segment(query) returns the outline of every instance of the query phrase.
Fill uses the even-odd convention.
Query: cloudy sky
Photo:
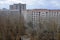
[[[40,9],[44,8],[42,9],[46,8],[44,9],[60,9],[60,0],[0,0],[0,9],[3,8],[7,8],[8,9],[10,4],[19,3],[23,3],[27,4],[27,9],[33,9],[37,8],[38,9],[39,8]]]

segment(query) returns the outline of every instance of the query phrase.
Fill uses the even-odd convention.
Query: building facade
[[[10,5],[10,10],[26,10],[26,4],[24,4],[18,3],[20,4],[16,4]]]
[[[13,4],[13,5],[10,5],[10,9],[9,9],[11,14],[15,15],[17,18],[14,18],[18,20],[17,18],[19,18],[21,21],[24,20],[24,16],[23,14],[22,11],[26,10],[26,4],[21,4],[21,3],[18,3],[18,4]],[[18,16],[20,16],[18,17]],[[12,16],[12,15],[11,16]],[[22,19],[22,20],[21,20]]]
[[[32,21],[33,25],[34,28],[37,29],[35,27],[38,27],[37,30],[38,30],[39,27],[41,22],[43,24],[44,21],[47,22],[48,22],[52,21],[57,23],[59,27],[60,25],[60,10],[55,10],[43,9],[33,9],[31,10],[27,10],[23,13],[26,13],[26,21],[27,23],[31,21]],[[48,27],[43,27],[45,29]]]

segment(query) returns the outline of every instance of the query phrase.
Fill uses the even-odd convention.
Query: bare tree
[[[12,17],[10,17],[14,15],[8,15],[6,13],[2,12],[1,13],[0,16],[1,14],[0,19],[0,31],[2,34],[2,40],[20,40],[21,36],[25,35],[25,28],[24,23],[24,19],[21,18],[20,20],[15,18],[16,20],[13,20],[14,18],[12,20]],[[18,15],[17,14],[17,16],[18,16]],[[17,21],[18,20],[20,21]],[[21,20],[22,20],[22,21],[21,22]]]

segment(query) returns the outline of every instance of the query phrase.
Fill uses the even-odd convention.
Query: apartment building
[[[44,20],[51,18],[55,18],[60,16],[60,10],[54,10],[42,9],[32,9],[34,10],[30,10],[30,13],[27,9],[27,15],[30,15],[31,14],[33,19],[35,19],[38,21],[39,17],[41,21]],[[36,18],[37,18],[38,19],[36,19]]]
[[[50,22],[48,21],[53,21],[57,23],[59,27],[60,25],[60,10],[56,10],[44,9],[32,9],[30,10],[31,9],[27,10],[24,12],[23,13],[27,14],[25,15],[26,21],[27,23],[31,21],[32,22],[34,27],[40,27],[39,26],[40,24],[38,23],[42,22],[43,23],[45,21]],[[45,26],[44,28],[46,29]],[[35,28],[35,29],[36,29],[37,28]]]
[[[26,10],[26,4],[24,4],[18,3],[20,4],[16,4],[10,5],[10,10]]]
[[[10,9],[10,13],[14,14],[12,15],[18,15],[16,16],[20,15],[20,17],[24,17],[24,14],[23,16],[22,11],[26,10],[26,4],[25,4],[17,3],[19,4],[15,4],[8,6],[10,7],[9,11]],[[18,16],[18,18],[19,18],[19,17]]]
[[[14,21],[19,22],[19,20],[25,21],[24,20],[24,14],[23,16],[22,11],[26,10],[26,4],[24,4],[18,3],[20,4],[15,4],[8,6],[11,8],[9,9],[4,8],[0,10],[0,14],[3,20],[3,16],[4,17],[8,18],[11,22],[12,23],[16,22]]]

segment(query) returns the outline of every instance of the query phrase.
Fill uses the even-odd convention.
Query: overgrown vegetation
[[[31,37],[31,40],[57,40],[57,31],[59,31],[57,30],[58,24],[55,21],[52,20],[49,20],[49,21],[43,21],[43,22],[40,21],[40,23],[39,23],[39,28],[36,27],[38,30],[34,30],[33,25],[32,25],[32,22],[30,22],[28,23],[29,26],[32,26],[32,29],[31,30],[33,30],[33,31],[31,31],[33,33],[33,35],[32,34],[30,36]],[[36,31],[33,33],[33,31]],[[36,34],[34,35],[34,34]],[[29,24],[30,24],[30,25]]]
[[[21,40],[21,38],[22,36],[26,35],[26,36],[29,36],[30,40],[60,40],[60,33],[57,33],[58,29],[57,28],[58,26],[57,22],[55,22],[54,20],[44,21],[43,22],[41,21],[39,22],[39,26],[38,27],[36,26],[36,30],[35,27],[33,26],[34,24],[32,22],[30,22],[27,24],[28,25],[28,28],[26,29],[25,25],[24,25],[24,18],[22,18],[19,16],[19,19],[17,19],[15,18],[15,20],[14,20],[14,17],[13,18],[9,15],[7,17],[5,13],[2,12],[0,16],[0,40]],[[28,32],[26,32],[25,30],[28,30]],[[12,15],[12,16],[14,16]],[[18,20],[20,20],[18,21]]]
[[[21,18],[18,19],[14,17],[12,16],[14,15],[8,15],[2,12],[0,15],[0,40],[20,40],[21,38],[21,36],[25,35],[25,31],[24,20],[25,19]],[[6,15],[7,15],[7,16],[6,17]],[[18,15],[17,14],[17,16],[18,16]],[[20,17],[20,16],[19,15],[19,17]],[[12,18],[13,17],[13,20]],[[15,21],[14,19],[15,18]],[[20,21],[17,21],[18,20]]]

